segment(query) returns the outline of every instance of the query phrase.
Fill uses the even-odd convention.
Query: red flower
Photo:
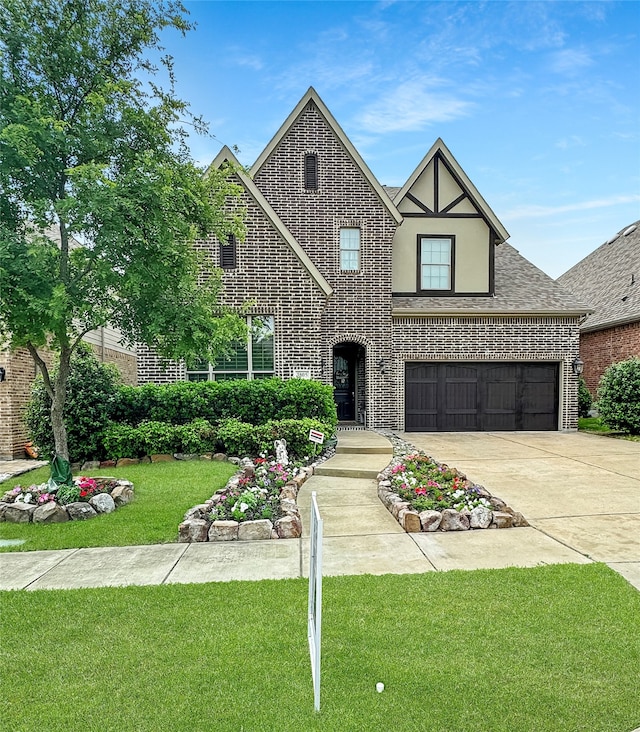
[[[86,497],[88,493],[89,492],[85,490],[81,490],[80,493],[80,497]]]
[[[427,489],[423,487],[420,487],[415,489],[415,494],[418,495],[426,495],[427,493]]]

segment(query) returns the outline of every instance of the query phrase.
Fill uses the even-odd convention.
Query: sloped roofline
[[[376,193],[383,204],[398,225],[404,219],[349,139],[313,87],[310,86],[308,90],[264,149],[249,171],[254,178],[261,168],[310,101],[314,103],[327,123]]]
[[[394,198],[395,202],[399,203],[411,189],[413,185],[438,152],[444,158],[466,190],[475,205],[483,216],[500,237],[501,241],[506,241],[510,235],[495,214],[489,205],[479,192],[457,161],[442,139],[438,138],[401,189]]]
[[[237,168],[235,172],[245,189],[252,197],[270,221],[273,226],[285,241],[298,259],[311,276],[318,286],[328,298],[334,293],[332,288],[313,263],[300,245],[290,232],[249,176],[244,173],[241,165],[233,153],[228,147],[224,146],[217,155],[208,168],[218,168],[226,161],[232,162]]]

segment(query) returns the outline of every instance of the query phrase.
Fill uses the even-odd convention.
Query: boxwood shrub
[[[617,430],[636,435],[640,434],[640,358],[634,357],[627,360],[612,364],[606,370],[601,378],[598,388],[597,397],[597,408],[603,423],[613,430]]]
[[[199,454],[215,451],[217,443],[216,432],[210,423],[202,419],[198,419],[184,425],[173,425],[167,422],[151,421],[143,422],[136,426],[114,423],[105,430],[102,437],[103,451],[109,459],[127,457],[139,458],[147,455],[180,453]]]
[[[148,384],[137,387],[124,386],[120,389],[113,413],[113,421],[136,425],[143,421],[159,421],[174,424],[184,424],[198,418],[205,419],[214,424],[224,419],[232,418],[255,425],[261,425],[273,419],[294,419],[311,418],[319,420],[334,429],[337,419],[332,387],[310,380],[272,378],[267,379],[223,381],[217,382],[178,382],[166,385]]]
[[[253,456],[261,454],[272,457],[275,453],[274,444],[275,439],[286,439],[288,456],[300,459],[312,456],[317,450],[316,444],[309,441],[309,431],[313,429],[322,432],[329,438],[333,432],[333,427],[316,419],[304,418],[300,419],[270,420],[262,425],[256,426],[234,419],[223,420],[218,427],[217,434],[221,449],[229,454],[239,456]]]

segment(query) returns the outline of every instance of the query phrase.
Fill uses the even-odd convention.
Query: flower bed
[[[246,458],[240,462],[241,470],[235,475],[205,503],[188,510],[179,528],[178,542],[193,542],[293,538],[300,538],[302,531],[302,524],[296,500],[299,488],[313,472],[313,468],[289,465],[285,466],[276,461],[263,458],[250,459]]]
[[[408,533],[513,527],[529,525],[521,514],[513,510],[500,499],[491,495],[484,487],[475,484],[457,469],[439,463],[423,453],[413,453],[394,460],[378,477],[378,494],[382,502]]]
[[[92,478],[85,476],[73,478],[73,486],[62,485],[52,489],[48,483],[26,486],[18,485],[5,493],[0,501],[0,521],[16,523],[57,523],[73,520],[86,520],[101,514],[113,512],[117,507],[128,504],[132,500],[134,487],[130,481],[107,477]]]

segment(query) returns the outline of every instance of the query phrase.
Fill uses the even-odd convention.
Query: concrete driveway
[[[491,433],[403,433],[402,437],[436,459],[458,469],[524,514],[532,527],[592,560],[606,563],[640,589],[640,443],[581,433],[537,432],[495,432]]]

